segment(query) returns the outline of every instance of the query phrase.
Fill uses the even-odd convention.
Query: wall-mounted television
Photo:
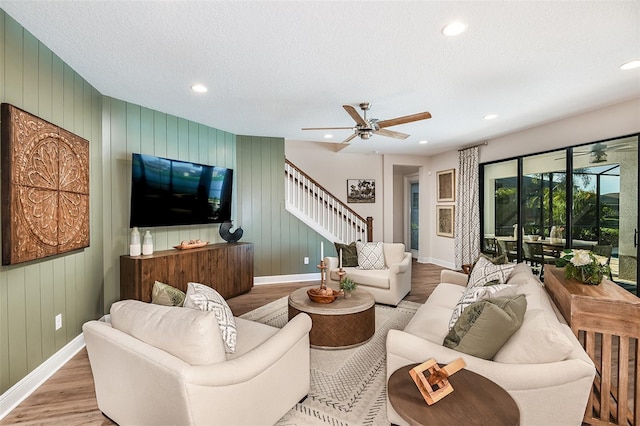
[[[135,153],[132,156],[132,175],[130,227],[145,227],[221,223],[231,219],[231,212],[233,170],[231,169]]]

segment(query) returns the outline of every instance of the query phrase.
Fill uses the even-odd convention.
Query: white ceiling
[[[325,141],[322,131],[301,131],[302,127],[353,126],[353,122],[341,105],[372,102],[369,118],[387,119],[424,111],[431,112],[433,119],[389,128],[412,135],[403,141],[376,135],[368,141],[355,138],[343,152],[370,152],[430,155],[640,96],[640,69],[621,71],[618,66],[632,59],[640,59],[640,1],[439,1],[417,2],[391,1],[375,2],[353,1],[205,1],[0,1],[0,6],[103,94],[238,134],[283,137],[288,140]],[[466,33],[449,39],[440,33],[443,25],[458,19],[469,25]],[[209,86],[207,94],[196,94],[189,89],[194,82]],[[351,134],[351,130],[332,131],[336,144]],[[491,112],[500,116],[490,122],[482,118]]]

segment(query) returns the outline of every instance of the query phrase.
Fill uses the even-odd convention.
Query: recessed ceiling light
[[[426,144],[429,142],[426,140],[421,140],[420,139],[419,144]]]
[[[619,68],[623,70],[628,70],[638,68],[640,67],[640,60],[633,60],[619,66],[621,67]]]
[[[466,24],[465,24],[461,22],[457,21],[448,24],[441,30],[442,34],[446,36],[456,36],[460,34],[465,31],[467,27]]]
[[[196,84],[192,86],[191,85],[191,89],[196,92],[199,93],[205,93],[209,90],[204,85],[200,84]]]
[[[489,115],[485,115],[484,118],[486,120],[492,120],[498,117],[498,115],[496,114],[487,114]]]
[[[329,139],[333,138],[333,135],[331,134],[325,134],[324,137],[325,139]]]

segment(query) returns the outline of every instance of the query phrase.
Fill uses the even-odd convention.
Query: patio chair
[[[613,246],[610,244],[598,244],[594,246],[593,245],[592,251],[596,254],[600,256],[607,257],[607,265],[610,265],[611,255],[612,257]],[[611,270],[609,272],[609,278],[612,282],[613,280]]]
[[[544,264],[555,264],[556,258],[552,256],[545,254],[542,244],[537,242],[525,242],[523,247],[524,253],[524,260],[532,265],[532,267],[539,267],[539,274],[542,280],[544,273]]]

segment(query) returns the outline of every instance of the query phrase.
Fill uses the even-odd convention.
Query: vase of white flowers
[[[594,285],[598,285],[606,274],[609,274],[610,269],[607,257],[597,255],[591,251],[587,250],[569,249],[563,251],[560,257],[556,262],[556,266],[565,267],[565,277],[569,279],[573,278],[585,284]]]

